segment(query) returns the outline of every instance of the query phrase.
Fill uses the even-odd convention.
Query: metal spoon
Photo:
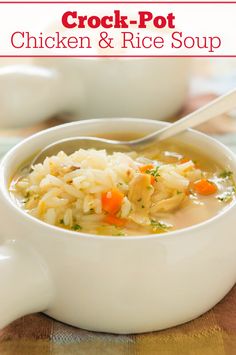
[[[72,137],[57,141],[47,146],[36,155],[31,164],[31,166],[42,162],[46,157],[54,155],[63,150],[66,154],[71,154],[80,148],[89,149],[87,148],[101,149],[105,149],[109,151],[122,151],[139,150],[163,140],[174,136],[190,127],[194,127],[212,118],[229,111],[236,107],[236,89],[233,90],[212,101],[206,105],[172,124],[142,138],[129,141],[124,141],[112,140],[95,137]]]

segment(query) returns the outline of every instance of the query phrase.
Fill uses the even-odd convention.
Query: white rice
[[[140,221],[150,221],[154,216],[150,212],[155,210],[153,204],[163,203],[176,195],[185,192],[191,182],[199,179],[202,173],[199,169],[196,169],[192,160],[182,164],[168,164],[152,161],[155,166],[159,164],[157,181],[149,189],[149,199],[143,211],[138,211],[138,207],[129,198],[135,178],[141,174],[138,168],[148,161],[143,157],[138,157],[136,153],[129,154],[119,153],[108,154],[105,150],[85,150],[81,149],[68,156],[63,151],[54,156],[46,158],[44,163],[33,166],[33,171],[21,177],[16,183],[14,187],[23,199],[27,198],[24,204],[24,208],[33,215],[50,224],[68,228],[82,228],[87,232],[93,231],[100,226],[106,214],[102,206],[102,193],[107,192],[109,198],[109,191],[116,188],[124,195],[120,211],[115,215],[132,223],[139,221],[138,212],[146,213],[146,219],[140,217]],[[171,210],[178,207],[185,196],[181,199],[177,198],[171,201]],[[169,212],[168,203],[164,210]],[[142,192],[137,189],[137,193]]]

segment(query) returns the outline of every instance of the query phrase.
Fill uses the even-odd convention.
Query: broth
[[[235,198],[235,185],[232,172],[226,170],[212,160],[188,146],[180,145],[169,142],[160,144],[158,148],[137,152],[108,154],[104,151],[88,150],[80,150],[69,156],[62,152],[55,156],[47,158],[44,163],[35,166],[31,173],[26,169],[19,170],[12,179],[10,186],[10,192],[13,199],[20,207],[33,216],[53,225],[70,230],[102,235],[124,236],[163,233],[197,224],[212,217],[228,206]],[[105,138],[121,139],[121,134],[115,134]],[[131,136],[122,134],[122,139],[135,139]]]

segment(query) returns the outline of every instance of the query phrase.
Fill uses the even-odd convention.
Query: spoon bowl
[[[94,137],[75,137],[59,140],[47,146],[37,154],[31,163],[31,166],[42,162],[47,157],[56,154],[60,151],[63,151],[67,154],[71,154],[80,148],[87,149],[91,148],[96,149],[105,149],[109,152],[114,151],[121,151],[123,152],[130,151],[130,149],[139,150],[157,143],[158,142],[176,135],[189,128],[194,127],[204,122],[221,114],[229,111],[236,106],[236,89],[235,89],[227,93],[212,101],[208,104],[177,121],[161,129],[142,138],[129,141],[109,140],[109,139]]]
[[[66,138],[48,145],[45,149],[43,149],[36,155],[31,164],[32,165],[38,164],[43,162],[46,157],[50,156],[55,155],[61,151],[65,152],[68,155],[72,154],[76,150],[81,148],[86,149],[99,149],[97,150],[105,149],[109,152],[119,151],[126,152],[130,151],[130,145],[131,141],[128,142],[124,141],[124,142],[116,140],[112,140],[103,138],[95,137],[72,137],[70,138]]]

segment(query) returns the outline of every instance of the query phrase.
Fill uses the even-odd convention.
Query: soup
[[[55,156],[47,157],[43,163],[33,166],[31,171],[27,168],[20,169],[15,175],[10,184],[10,192],[12,197],[21,208],[34,217],[52,225],[69,230],[101,235],[124,236],[164,233],[196,224],[208,219],[217,214],[235,199],[235,185],[232,172],[224,169],[212,160],[195,151],[183,146],[170,144],[161,144],[157,148],[139,152],[123,153],[119,152],[109,153],[105,150],[81,149],[68,156],[62,151]]]

